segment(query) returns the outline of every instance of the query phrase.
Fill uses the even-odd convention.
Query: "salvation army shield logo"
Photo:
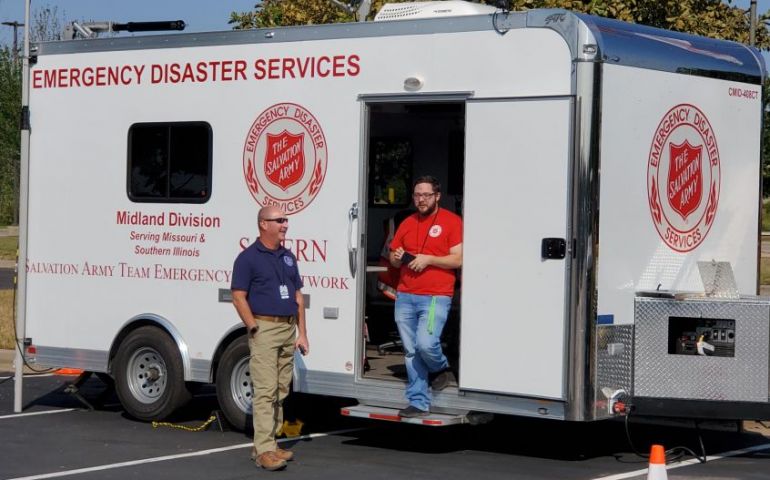
[[[648,159],[647,182],[648,201],[653,223],[662,240],[673,250],[680,252],[692,251],[704,241],[713,224],[718,205],[720,189],[720,161],[716,135],[707,117],[697,106],[681,104],[670,109],[662,118],[655,131]]]
[[[311,112],[302,106],[294,103],[281,103],[270,106],[259,114],[247,133],[243,151],[243,168],[245,180],[250,193],[260,206],[276,205],[287,215],[294,214],[304,209],[314,200],[321,188],[325,177],[328,159],[325,135],[319,122]]]
[[[268,181],[285,191],[291,186],[299,182],[304,174],[305,162],[303,145],[304,133],[296,135],[284,130],[277,136],[267,132],[267,145],[264,162],[265,175]]]
[[[668,177],[670,181],[667,185],[667,195],[671,208],[686,221],[688,216],[696,210],[702,199],[702,160],[701,155],[703,146],[693,147],[687,139],[680,145],[669,144],[669,170]]]

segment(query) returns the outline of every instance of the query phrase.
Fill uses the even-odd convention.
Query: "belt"
[[[290,323],[294,321],[294,316],[275,316],[261,315],[253,314],[254,318],[258,320],[273,322],[286,322]]]

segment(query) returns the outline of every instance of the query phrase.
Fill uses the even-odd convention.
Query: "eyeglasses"
[[[288,222],[290,220],[286,217],[280,217],[278,218],[265,218],[261,219],[261,220],[269,222],[275,222],[279,224],[283,224]]]
[[[415,193],[412,195],[413,199],[417,200],[422,199],[427,199],[432,197],[436,195],[435,191],[434,193]]]

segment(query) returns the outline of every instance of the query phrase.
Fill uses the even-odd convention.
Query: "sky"
[[[252,10],[258,0],[32,0],[32,10],[48,7],[56,7],[65,24],[71,21],[109,21],[123,23],[133,21],[183,20],[188,24],[184,32],[196,32],[230,30],[232,26],[227,23],[232,11],[240,12]],[[24,22],[24,0],[0,0],[0,21],[5,22],[13,21]],[[13,28],[0,25],[0,44],[11,44],[13,39]],[[23,34],[19,29],[19,43]],[[130,35],[128,32],[120,35]]]
[[[65,22],[76,20],[110,21],[117,22],[165,20],[184,20],[187,24],[186,32],[218,31],[231,29],[227,22],[232,11],[242,12],[253,9],[258,0],[32,0],[33,11],[38,8],[56,7]],[[24,0],[0,0],[0,22],[24,21]],[[11,27],[0,25],[0,44],[11,44],[13,36]],[[770,10],[770,0],[757,0],[759,15]],[[731,0],[730,4],[745,9],[749,8],[750,0]],[[125,32],[120,35],[131,35]]]

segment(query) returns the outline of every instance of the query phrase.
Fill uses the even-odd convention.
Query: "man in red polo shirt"
[[[395,319],[403,345],[408,379],[406,394],[409,405],[398,412],[400,416],[408,418],[424,416],[429,413],[431,398],[429,376],[433,377],[431,384],[435,390],[442,390],[451,379],[448,361],[441,348],[440,337],[448,316],[455,283],[455,270],[462,265],[462,219],[455,214],[438,206],[442,194],[440,184],[433,176],[424,176],[416,179],[413,190],[413,199],[417,212],[404,220],[399,227],[390,245],[390,261],[393,266],[401,268],[395,307]]]

